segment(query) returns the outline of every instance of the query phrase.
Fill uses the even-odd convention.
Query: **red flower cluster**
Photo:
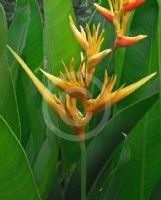
[[[146,1],[144,0],[113,0],[115,1],[108,0],[110,9],[107,9],[97,4],[95,4],[95,5],[97,9],[100,13],[103,16],[112,24],[114,25],[116,31],[117,37],[115,43],[116,46],[119,47],[127,47],[132,45],[138,42],[144,38],[148,36],[144,35],[140,35],[133,37],[129,37],[125,36],[126,29],[128,20],[130,15],[130,12],[135,9],[141,5]]]

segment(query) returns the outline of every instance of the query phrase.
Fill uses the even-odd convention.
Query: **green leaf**
[[[45,132],[44,131],[44,122],[41,110],[41,107],[42,99],[37,91],[31,82],[31,81],[24,71],[23,71],[20,66],[20,70],[18,78],[20,79],[21,84],[17,84],[17,92],[19,96],[19,102],[22,106],[24,101],[26,107],[28,119],[28,123],[30,124],[30,130],[24,136],[24,144],[29,141],[25,139],[29,137],[31,132],[31,137],[33,142],[33,146],[31,147],[33,152],[32,154],[34,154],[33,159],[37,156],[43,144]],[[43,29],[42,20],[40,12],[40,10],[36,1],[34,0],[28,0],[29,7],[30,13],[28,30],[25,45],[23,52],[23,56],[27,64],[30,68],[31,70],[35,72],[38,68],[42,66],[43,62]],[[25,121],[23,117],[23,122],[24,126],[23,126],[25,129],[26,119]],[[23,113],[24,106],[20,107]],[[39,73],[35,74],[40,77],[41,77],[39,72]],[[24,91],[24,96],[19,94],[23,93]]]
[[[124,171],[124,170],[127,166],[128,163],[130,159],[131,153],[130,144],[129,146],[129,141],[126,135],[125,136],[125,140],[122,145],[122,149],[120,154],[119,159],[115,167],[112,166],[112,169],[110,175],[106,177],[101,188],[102,189],[100,194],[99,199],[110,199],[112,200],[117,199],[117,192],[119,187],[122,182]],[[100,176],[100,177],[103,176],[104,178],[105,174],[103,172]],[[107,171],[108,169],[109,168],[104,169]],[[120,147],[118,150],[120,151]]]
[[[48,197],[47,200],[51,200],[54,199],[59,200],[63,200],[63,191],[61,183],[61,176],[59,172],[59,170],[56,170],[56,174],[55,174],[53,183],[52,187],[52,191],[50,192]],[[56,168],[58,169],[58,167]]]
[[[11,129],[5,120],[0,116],[0,164],[1,162],[0,169],[0,199],[9,200],[30,200],[28,199],[36,200],[40,200],[40,198],[35,184],[31,170],[24,151]]]
[[[132,152],[131,159],[130,163],[125,171],[123,181],[119,189],[117,198],[121,200],[124,199],[130,199],[132,194],[134,200],[141,199],[149,199],[154,188],[160,179],[161,177],[160,169],[161,161],[160,157],[161,149],[160,122],[160,105],[159,98],[156,103],[146,115],[135,128],[131,133],[129,138],[131,145]],[[158,71],[158,49],[157,26],[157,19],[158,7],[156,1],[147,1],[144,7],[144,10],[140,9],[141,10],[135,13],[139,15],[134,16],[132,27],[136,29],[136,31],[139,26],[141,31],[146,30],[149,36],[149,40],[145,42],[142,46],[138,46],[137,51],[135,49],[134,53],[138,53],[142,51],[141,57],[139,58],[133,55],[131,65],[130,67],[124,68],[124,72],[122,78],[127,82],[130,80],[135,80],[139,75],[144,73],[148,74],[154,71]],[[133,95],[128,99],[124,102],[124,106],[128,104],[141,97],[141,92],[144,92],[145,88],[141,88],[143,89],[139,92]],[[145,23],[146,13],[150,13],[151,17],[147,19],[148,23]],[[144,69],[135,67],[137,63],[144,67],[142,68]],[[125,63],[130,65],[130,60]],[[131,74],[135,74],[135,77],[131,76]]]
[[[22,54],[22,52],[25,46],[29,22],[29,6],[27,2],[27,0],[23,2],[20,0],[19,0],[16,2],[16,6],[13,20],[8,32],[9,32],[8,37],[8,43],[17,53]],[[17,63],[13,57],[12,58],[11,54],[8,54],[8,59],[12,74],[12,76],[15,76],[15,72],[17,71]]]
[[[0,106],[0,113],[8,122],[10,126],[15,133],[18,138],[20,139],[21,136],[20,129],[19,115],[18,112],[16,99],[14,86],[13,83],[10,72],[8,67],[7,56],[6,46],[7,42],[7,25],[4,11],[1,5],[0,7],[0,97],[1,101]]]
[[[121,200],[130,198],[131,194],[134,200],[141,199],[141,200],[145,199],[149,199],[153,190],[153,189],[160,179],[161,177],[160,167],[161,163],[160,155],[161,153],[161,146],[160,123],[160,115],[158,107],[159,107],[159,100],[157,102],[136,127],[131,133],[130,137],[130,141],[132,152],[131,159],[129,164],[125,172],[122,184],[119,190],[117,198]]]
[[[57,144],[56,137],[52,132],[48,130],[47,133],[47,137],[34,164],[33,168],[33,172],[38,186],[40,195],[41,195],[42,199],[46,199],[48,196],[51,189],[51,188],[55,174],[56,166],[57,166],[58,154],[58,148]]]
[[[155,103],[158,98],[158,94],[153,94],[153,95],[145,98],[141,100],[121,111],[110,120],[109,121],[105,126],[101,132],[93,139],[88,148],[87,153],[87,173],[88,177],[87,178],[87,182],[88,190],[89,190],[93,183],[96,177],[103,166],[106,162],[109,157],[122,140],[123,138],[121,134],[122,132],[128,134],[131,130],[144,115],[151,106]],[[76,171],[73,174],[68,186],[68,189],[66,195],[66,199],[70,200],[71,199],[79,199],[80,195],[80,190],[79,186],[80,180],[80,168],[78,167]]]
[[[8,33],[8,44],[13,48],[20,54],[22,54],[26,41],[28,27],[29,21],[29,7],[27,2],[26,1],[22,2],[23,1],[18,0],[16,6],[14,15],[12,23],[9,28]],[[22,84],[20,80],[21,80],[18,76],[17,72],[18,70],[18,66],[16,61],[10,53],[8,53],[8,58],[9,66],[11,73],[12,76],[14,80],[16,92],[18,107],[20,118],[22,134],[21,137],[21,142],[24,143],[24,136],[28,130],[28,124],[27,120],[28,118],[26,113],[27,113],[26,107],[24,103],[20,102],[20,100],[22,93],[22,89],[21,91]],[[18,91],[17,90],[16,82],[19,85],[17,86],[21,89]],[[23,121],[24,122],[25,120],[26,124],[24,125]],[[24,108],[22,109],[21,110],[21,105]],[[27,141],[27,137],[25,137],[26,142]],[[21,119],[24,118],[24,121]],[[17,74],[17,78],[16,76]]]
[[[17,53],[22,54],[23,50],[25,46],[28,28],[29,20],[29,7],[27,1],[23,1],[19,0],[16,2],[16,6],[12,23],[9,28],[8,33],[8,44],[13,47]],[[10,53],[8,53],[8,58],[9,66],[11,73],[12,77],[13,77],[16,90],[16,94],[18,105],[19,112],[22,132],[21,139],[22,144],[24,144],[24,140],[28,142],[28,137],[25,136],[28,134],[26,134],[29,128],[28,123],[28,119],[26,107],[24,102],[20,101],[23,95],[22,94],[22,80],[21,82],[22,77],[19,77],[19,73],[18,69],[19,69],[16,61]],[[18,91],[17,88],[17,84],[20,89]],[[20,108],[22,107],[23,109]],[[23,118],[24,120],[21,119]],[[25,124],[23,123],[26,122]]]
[[[120,185],[121,184],[124,170],[126,167],[130,159],[131,151],[129,143],[128,138],[125,134],[125,139],[119,147],[115,151],[110,157],[105,164],[103,168],[100,172],[95,181],[88,195],[88,200],[101,199],[114,199],[114,198],[117,193],[118,188]]]
[[[9,31],[9,43],[15,50],[17,52],[24,57],[29,67],[33,70],[35,70],[42,65],[43,59],[43,36],[42,21],[40,13],[39,8],[35,0],[24,1],[18,0],[14,17],[14,19]],[[16,74],[14,74],[17,70],[15,81],[16,89],[16,93],[18,101],[18,104],[20,112],[20,118],[22,126],[22,144],[25,148],[28,143],[31,133],[31,140],[33,141],[32,150],[29,155],[29,147],[27,150],[29,158],[30,156],[30,161],[34,160],[35,156],[38,154],[41,147],[43,143],[44,137],[43,123],[41,111],[41,99],[37,92],[34,90],[30,80],[21,68],[17,63],[11,56],[11,65],[13,76]],[[17,30],[19,30],[19,34],[17,34]]]
[[[69,20],[70,15],[75,19],[74,13],[72,5],[71,0],[64,0],[63,2],[60,0],[50,0],[44,1],[45,21],[45,28],[44,32],[45,36],[44,38],[45,44],[45,50],[46,64],[49,70],[55,75],[59,75],[60,71],[64,72],[64,68],[61,62],[62,60],[66,63],[68,68],[72,57],[74,57],[75,61],[75,66],[77,69],[79,65],[80,55],[80,47],[76,41],[70,27]],[[60,142],[62,149],[61,149],[63,156],[62,160],[65,165],[69,168],[71,168],[73,164],[79,159],[79,144],[67,141],[60,140]],[[58,120],[59,126],[63,132],[71,134],[72,130],[63,123],[62,121]],[[53,120],[54,125],[56,122],[56,116]],[[75,149],[75,151],[72,150]],[[54,92],[55,94],[55,89]]]
[[[28,31],[27,35],[27,39],[25,44],[25,48],[23,53],[25,60],[30,68],[33,70],[33,71],[37,69],[35,68],[42,67],[43,61],[43,27],[41,15],[39,7],[37,2],[35,1],[37,0],[28,0],[29,4],[30,12],[30,19]]]
[[[63,3],[59,0],[47,0],[49,1],[44,1],[45,21],[45,53],[47,61],[47,65],[49,68],[55,75],[59,75],[60,71],[65,71],[61,62],[63,60],[68,65],[72,57],[74,57],[76,62],[77,66],[80,59],[80,48],[76,41],[70,28],[69,22],[69,18],[70,14],[74,19],[74,14],[71,1],[69,0],[64,0]]]

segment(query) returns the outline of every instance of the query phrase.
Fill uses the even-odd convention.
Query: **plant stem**
[[[115,43],[114,44],[112,48],[112,53],[109,60],[107,67],[108,68],[109,68],[111,63],[112,63],[115,53],[117,49],[117,47]]]
[[[83,141],[80,141],[81,155],[81,200],[86,200],[86,147],[84,139]]]

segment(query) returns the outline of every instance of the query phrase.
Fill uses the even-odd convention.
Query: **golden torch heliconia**
[[[147,35],[140,35],[132,37],[125,36],[126,29],[127,27],[127,23],[129,19],[131,12],[132,11],[143,4],[146,1],[144,0],[117,0],[111,1],[113,0],[108,0],[109,5],[109,9],[107,9],[101,6],[96,3],[94,4],[95,6],[102,16],[104,16],[110,23],[114,25],[116,33],[115,47],[127,47],[132,45],[147,37]]]
[[[98,96],[94,98],[89,90],[90,90],[96,69],[104,58],[110,54],[110,52],[113,57],[116,47],[126,47],[134,44],[146,37],[145,35],[141,35],[133,37],[125,36],[128,21],[131,11],[135,9],[139,6],[144,3],[144,0],[108,0],[109,4],[110,10],[104,8],[97,4],[95,5],[99,12],[112,24],[113,24],[116,30],[116,39],[113,48],[102,50],[102,46],[104,39],[104,31],[100,29],[100,23],[96,27],[94,24],[91,32],[88,23],[85,30],[81,25],[78,30],[71,16],[69,18],[69,23],[74,37],[82,48],[82,52],[80,52],[80,61],[79,66],[75,66],[74,58],[72,58],[69,66],[62,61],[62,65],[64,66],[64,72],[60,72],[60,76],[58,77],[41,69],[40,70],[49,81],[65,93],[65,98],[62,98],[61,94],[57,95],[49,90],[35,75],[19,55],[8,45],[7,48],[22,67],[29,77],[45,101],[53,110],[63,122],[71,128],[75,130],[76,136],[79,142],[81,151],[81,200],[86,200],[86,179],[87,175],[86,170],[86,145],[85,141],[86,137],[86,127],[94,115],[109,108],[125,98],[138,89],[157,74],[155,72],[128,86],[123,85],[119,88],[115,89],[117,79],[116,75],[109,77],[107,70],[104,73],[104,80]],[[82,106],[78,106],[81,102]]]
[[[105,71],[103,86],[101,91],[97,98],[91,99],[89,97],[89,87],[92,82],[92,80],[96,68],[103,58],[107,56],[111,51],[111,49],[108,49],[101,51],[101,46],[104,40],[103,36],[103,32],[99,33],[100,25],[96,26],[93,26],[93,32],[91,32],[88,25],[86,27],[86,32],[81,26],[79,31],[75,25],[73,19],[69,17],[70,26],[74,36],[84,51],[81,54],[81,60],[77,72],[75,70],[75,65],[73,57],[68,68],[64,62],[63,64],[65,73],[60,72],[60,77],[57,77],[47,72],[42,69],[40,69],[43,74],[55,85],[66,93],[66,100],[62,100],[61,96],[57,97],[57,95],[52,93],[49,89],[45,87],[43,83],[37,78],[27,65],[20,57],[12,48],[8,46],[9,50],[25,71],[33,82],[36,87],[45,100],[48,104],[67,125],[73,128],[78,136],[80,141],[83,141],[85,138],[85,128],[93,116],[99,112],[104,110],[117,103],[132,93],[139,88],[154,76],[157,73],[154,73],[142,79],[137,82],[125,87],[123,86],[116,90],[114,90],[117,79],[115,75],[109,78],[107,71]],[[77,106],[77,100],[81,101],[85,112],[81,112]]]

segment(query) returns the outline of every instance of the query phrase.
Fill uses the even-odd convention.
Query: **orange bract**
[[[128,12],[133,10],[140,6],[141,5],[146,1],[144,0],[126,0],[124,4],[123,2],[123,10],[124,12]]]

